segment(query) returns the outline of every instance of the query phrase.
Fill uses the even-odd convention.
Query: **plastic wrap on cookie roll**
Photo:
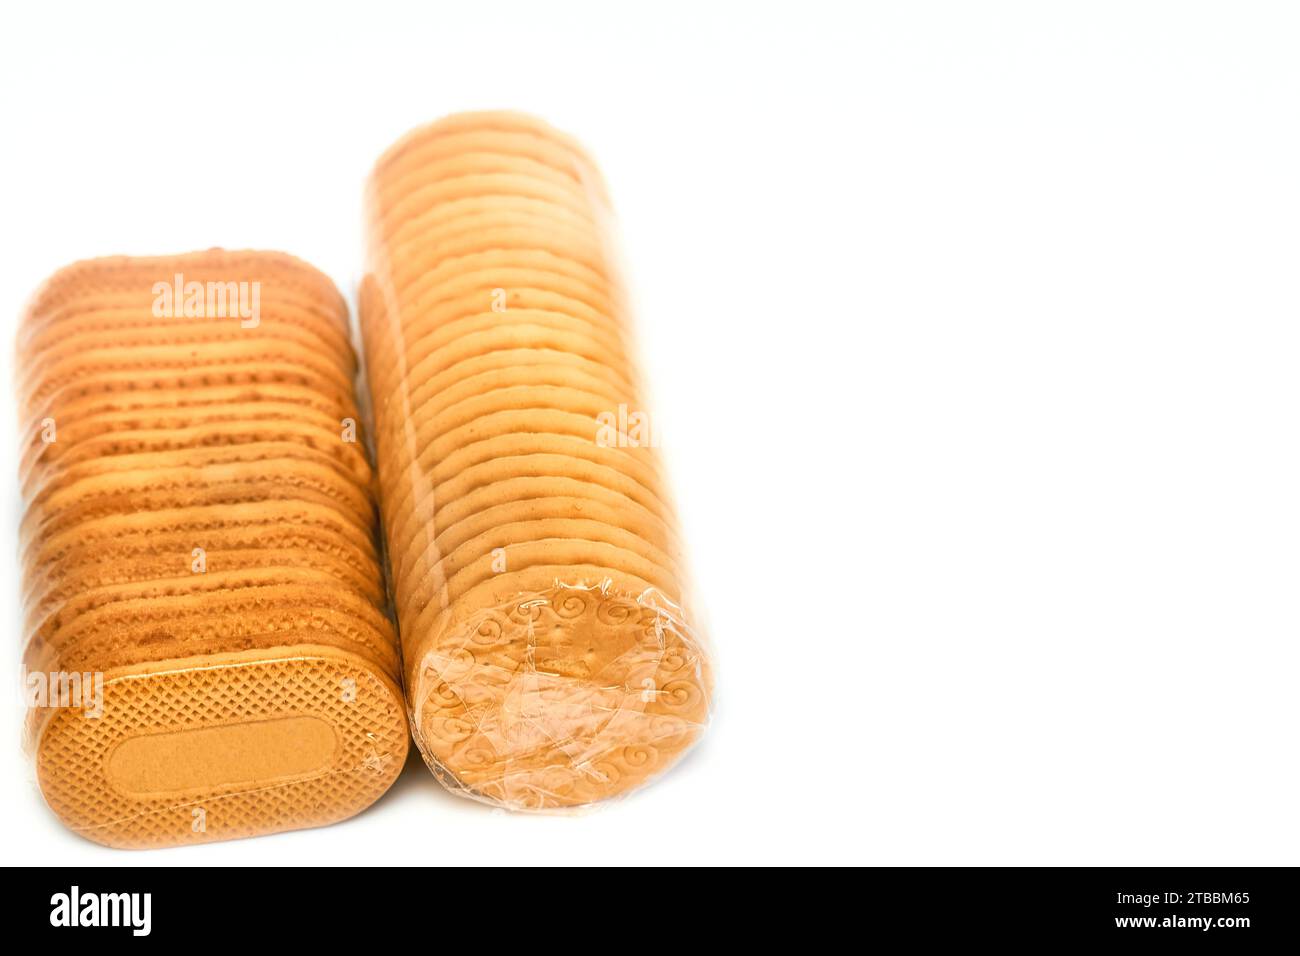
[[[632,345],[630,314],[612,247],[608,191],[583,148],[544,122],[515,113],[459,114],[412,131],[377,162],[367,189],[367,272],[361,288],[361,324],[374,427],[382,519],[415,740],[438,779],[461,794],[513,809],[550,809],[585,805],[628,792],[664,772],[699,738],[708,720],[713,672],[689,591],[679,527]]]

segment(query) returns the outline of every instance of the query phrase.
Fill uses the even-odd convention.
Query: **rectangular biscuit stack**
[[[513,113],[477,113],[450,117],[409,134],[379,159],[368,188],[368,271],[362,287],[361,316],[368,377],[376,422],[377,467],[393,597],[402,638],[407,692],[417,743],[440,780],[468,795],[514,809],[582,805],[628,791],[669,766],[697,739],[707,718],[711,673],[686,601],[681,542],[659,455],[642,425],[646,412],[629,341],[628,312],[608,247],[606,194],[593,166],[574,141],[542,122]]]
[[[26,510],[21,529],[28,689],[81,684],[80,707],[45,693],[27,722],[42,793],[63,822],[97,842],[132,847],[198,842],[317,825],[345,818],[373,802],[397,777],[408,745],[396,638],[384,611],[370,465],[358,439],[346,306],[328,277],[282,253],[212,251],[172,257],[100,259],[77,263],[55,274],[33,297],[19,332],[16,364],[23,443],[20,472]]]

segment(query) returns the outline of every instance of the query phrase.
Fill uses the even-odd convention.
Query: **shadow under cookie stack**
[[[402,638],[406,688],[417,745],[436,775],[459,793],[512,808],[541,809],[586,804],[625,792],[669,767],[698,737],[708,716],[711,673],[690,607],[678,526],[630,347],[628,310],[609,248],[606,192],[591,162],[573,141],[542,122],[514,113],[456,115],[413,132],[381,157],[368,184],[368,267],[361,294],[361,323],[376,430],[377,468],[393,600]]]

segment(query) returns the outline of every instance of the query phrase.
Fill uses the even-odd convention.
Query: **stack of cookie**
[[[710,672],[684,592],[681,540],[630,348],[627,307],[608,249],[606,193],[591,163],[573,141],[540,121],[516,114],[482,113],[451,117],[410,134],[382,156],[368,185],[369,264],[361,295],[362,330],[376,427],[380,497],[413,726],[423,755],[444,782],[469,795],[516,809],[582,805],[624,792],[666,768],[698,737],[708,714]]]
[[[404,763],[407,735],[395,634],[384,612],[370,466],[358,436],[346,305],[328,278],[289,255],[214,251],[173,257],[101,259],[78,263],[55,274],[33,298],[19,332],[16,371],[23,438],[20,474],[27,509],[21,527],[30,739],[44,796],[64,822],[96,841],[119,846],[148,846],[227,838],[333,822],[361,810],[386,790]]]

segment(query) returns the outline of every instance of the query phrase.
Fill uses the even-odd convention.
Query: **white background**
[[[611,184],[636,294],[645,359],[721,667],[717,718],[704,744],[667,779],[627,800],[583,817],[507,816],[445,794],[419,764],[367,813],[328,829],[146,854],[104,850],[66,832],[44,807],[15,744],[5,751],[0,838],[6,863],[759,863],[1294,864],[1300,861],[1297,676],[1300,663],[1300,23],[1284,3],[663,3],[633,9],[622,4],[313,4],[3,5],[0,311],[7,340],[26,297],[51,270],[80,257],[226,246],[285,249],[321,267],[347,290],[359,277],[361,184],[371,161],[404,130],[460,108],[509,107],[536,112],[587,142]],[[17,601],[15,546],[0,549],[6,598]],[[17,663],[12,697],[3,739],[17,741]],[[20,504],[12,474],[6,482],[11,542]],[[0,448],[16,446],[9,412]]]

